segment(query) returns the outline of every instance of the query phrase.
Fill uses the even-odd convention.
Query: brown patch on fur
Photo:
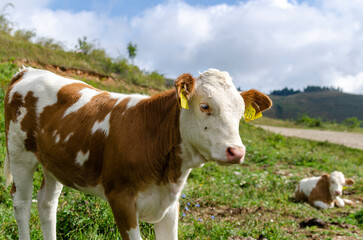
[[[295,192],[295,199],[298,201],[307,201],[308,199],[308,198],[305,194],[300,188],[300,183],[297,187],[296,191]]]
[[[179,158],[180,148],[179,116],[180,112],[175,94],[175,90],[170,90],[141,101],[134,107],[129,109],[123,113],[123,109],[117,110],[123,106],[117,106],[111,115],[110,121],[112,130],[109,136],[109,143],[105,152],[104,174],[103,178],[106,194],[116,188],[120,191],[126,189],[135,194],[139,191],[145,189],[150,183],[162,184],[168,182],[176,182],[181,175],[180,169],[182,160]]]
[[[22,78],[23,78],[24,75],[27,71],[27,69],[25,69],[21,71],[14,75],[10,83],[9,82],[9,86],[11,86],[16,82]]]
[[[333,200],[329,191],[329,180],[330,176],[329,174],[325,174],[321,176],[321,177],[318,181],[314,189],[312,189],[312,190],[308,199],[308,200],[310,204],[314,204],[315,201],[321,201],[327,204],[329,204],[333,203]]]
[[[56,104],[46,107],[40,117],[39,129],[42,129],[39,134],[38,139],[38,158],[41,164],[65,185],[74,187],[74,184],[84,187],[89,186],[96,186],[99,182],[102,170],[102,162],[106,137],[103,132],[97,131],[93,134],[91,131],[94,123],[103,121],[107,114],[111,112],[117,100],[118,99],[112,99],[109,93],[101,91],[86,104],[82,108],[63,117],[66,110],[78,101],[81,96],[78,92],[85,88],[91,88],[83,83],[75,83],[63,87],[58,93],[58,100]],[[90,152],[88,159],[81,167],[75,160],[79,151],[85,153]],[[72,135],[65,143],[65,140],[71,133]],[[59,134],[59,143],[55,140]],[[58,134],[53,135],[54,131]]]
[[[13,197],[13,195],[16,191],[16,187],[14,182],[13,181],[12,186],[10,192],[11,197]]]
[[[272,102],[270,98],[266,95],[261,92],[257,91],[258,90],[250,89],[252,90],[245,91],[241,93],[242,98],[243,97],[245,104],[245,106],[249,106],[250,105],[256,110],[256,114],[260,112],[264,111],[272,107]]]
[[[108,201],[111,207],[117,226],[121,235],[123,240],[130,240],[129,235],[127,232],[131,229],[135,229],[138,225],[136,212],[136,208],[135,197],[128,192],[111,192],[108,196]]]
[[[32,91],[28,92],[24,99],[24,107],[25,107],[27,111],[21,123],[21,129],[25,132],[27,133],[27,139],[25,139],[24,144],[25,147],[27,151],[36,152],[36,142],[35,137],[37,126],[36,106],[38,99],[39,98],[34,97]]]

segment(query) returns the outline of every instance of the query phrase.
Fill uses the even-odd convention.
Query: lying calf
[[[295,191],[295,199],[299,201],[306,201],[313,206],[317,208],[325,209],[334,207],[334,202],[339,207],[344,207],[345,203],[351,205],[354,203],[347,199],[342,199],[338,196],[342,195],[343,185],[350,185],[355,184],[353,180],[349,178],[345,179],[343,173],[335,171],[330,174],[332,175],[327,174],[317,177],[306,178],[300,181]]]

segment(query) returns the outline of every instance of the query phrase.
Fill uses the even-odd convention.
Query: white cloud
[[[66,42],[72,47],[78,38],[85,35],[90,39],[98,39],[101,45],[115,56],[120,52],[126,57],[126,45],[130,40],[138,45],[138,52],[134,62],[147,70],[156,70],[170,77],[175,77],[182,72],[190,72],[195,75],[211,67],[218,68],[229,71],[237,85],[244,89],[256,88],[266,92],[285,87],[300,89],[309,85],[338,86],[350,92],[363,94],[362,80],[363,58],[363,5],[360,0],[343,1],[337,0],[321,0],[311,3],[282,0],[252,0],[231,5],[222,4],[206,7],[189,5],[182,1],[172,0],[158,5],[130,19],[121,16],[117,18],[90,11],[76,12],[51,10],[47,7],[50,0],[35,0],[30,4],[24,0],[15,0],[16,10],[12,12],[13,19],[22,27],[36,29],[38,35],[51,37]],[[25,5],[17,7],[17,3]]]

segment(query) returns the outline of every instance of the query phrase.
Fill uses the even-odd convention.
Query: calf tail
[[[13,177],[10,171],[10,160],[8,154],[6,154],[4,165],[4,175],[6,179],[6,187],[8,187],[13,181]]]

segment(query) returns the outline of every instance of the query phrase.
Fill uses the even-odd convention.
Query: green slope
[[[317,118],[319,117],[326,121],[335,121],[340,122],[350,117],[356,117],[360,120],[363,120],[363,95],[356,95],[332,91],[327,91],[323,92],[300,93],[288,96],[276,96],[272,95],[270,96],[274,104],[273,108],[265,113],[265,116],[282,119],[293,119],[295,120],[299,118],[304,114],[306,114],[311,117]]]

